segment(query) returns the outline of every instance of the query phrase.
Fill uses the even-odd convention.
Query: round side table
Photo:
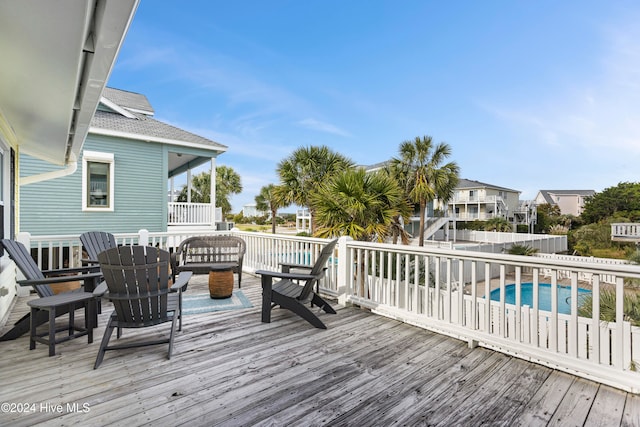
[[[213,299],[219,299],[230,298],[232,295],[234,282],[233,271],[235,264],[229,263],[221,263],[217,264],[213,264],[210,268],[209,277],[209,285],[210,297]]]

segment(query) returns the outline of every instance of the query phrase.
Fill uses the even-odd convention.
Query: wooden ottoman
[[[210,298],[215,299],[219,299],[230,298],[232,295],[234,282],[233,271],[235,264],[231,263],[219,263],[211,265],[209,275],[209,282]]]

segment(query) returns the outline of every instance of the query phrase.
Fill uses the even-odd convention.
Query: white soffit
[[[62,0],[22,0],[0,2],[0,50],[2,57],[0,64],[0,125],[4,123],[0,130],[9,136],[8,140],[19,145],[21,151],[55,164],[64,164],[73,152],[78,158],[92,118],[138,4],[139,0],[95,1]]]

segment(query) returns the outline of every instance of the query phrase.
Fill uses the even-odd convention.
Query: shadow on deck
[[[483,348],[469,349],[466,343],[350,307],[337,307],[338,315],[320,314],[329,330],[317,330],[288,311],[275,309],[270,324],[260,323],[260,280],[247,274],[242,289],[254,308],[185,316],[183,331],[177,334],[171,361],[166,359],[166,346],[109,352],[98,371],[92,368],[110,309],[106,303],[92,345],[82,338],[57,345],[55,357],[47,357],[46,345],[29,352],[28,336],[0,344],[1,402],[15,403],[16,413],[0,412],[0,425],[32,425],[43,422],[52,424],[135,425],[330,425],[334,426],[403,425],[640,425],[640,397]],[[193,277],[188,293],[207,293],[206,276]],[[26,309],[26,299],[19,299],[8,325]],[[125,330],[122,340],[148,331]]]

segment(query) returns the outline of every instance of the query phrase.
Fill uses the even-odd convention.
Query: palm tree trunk
[[[277,211],[276,210],[272,210],[271,214],[272,218],[270,219],[272,219],[271,224],[272,222],[272,234],[276,234],[276,215]]]
[[[419,246],[424,246],[424,229],[425,225],[426,205],[426,201],[420,201],[420,209],[419,242]]]

